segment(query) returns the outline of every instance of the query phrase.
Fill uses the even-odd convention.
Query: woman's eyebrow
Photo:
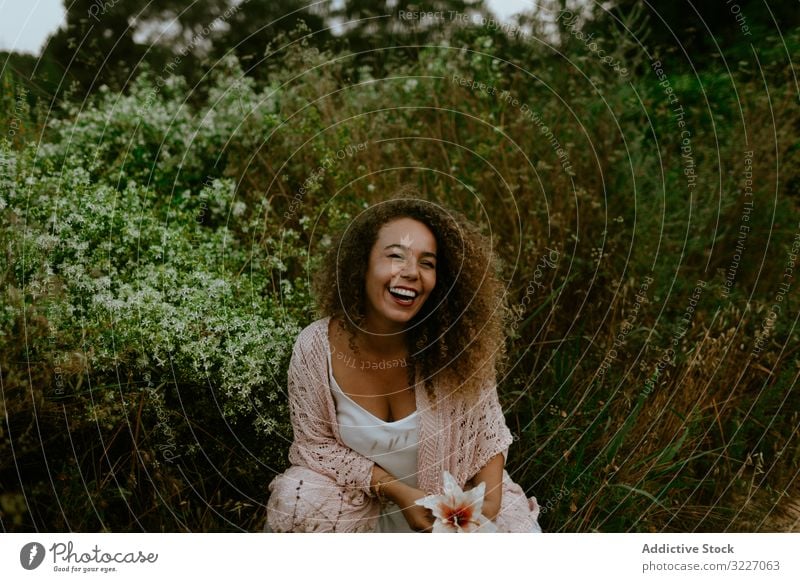
[[[393,244],[387,245],[383,250],[387,250],[391,248],[396,247],[400,248],[402,250],[408,250],[408,248],[409,247],[395,243]],[[436,258],[436,254],[432,252],[428,251],[424,251],[420,253],[421,258],[423,256],[430,256],[434,258]]]

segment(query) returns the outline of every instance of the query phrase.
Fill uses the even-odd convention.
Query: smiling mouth
[[[419,296],[418,292],[406,289],[389,288],[388,292],[395,302],[406,307],[412,305]]]

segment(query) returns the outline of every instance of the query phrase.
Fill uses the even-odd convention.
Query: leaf
[[[660,507],[664,509],[672,514],[673,512],[666,506],[650,493],[641,489],[624,484],[610,484],[609,487],[618,487],[640,495],[649,499]]]

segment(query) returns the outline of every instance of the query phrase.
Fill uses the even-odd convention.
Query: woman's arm
[[[490,520],[494,520],[499,512],[501,506],[502,496],[502,484],[504,465],[504,457],[501,452],[492,457],[489,461],[469,482],[473,487],[478,485],[482,482],[486,485],[483,507],[481,513]]]
[[[374,462],[339,442],[336,438],[333,429],[336,418],[330,418],[330,413],[322,393],[325,388],[326,383],[312,363],[308,361],[299,341],[295,344],[288,372],[288,391],[291,421],[294,437],[289,450],[289,460],[291,464],[305,466],[335,480],[339,485],[359,491],[367,496],[372,495],[371,488]]]
[[[505,459],[509,446],[513,440],[500,405],[496,382],[493,378],[484,385],[479,400],[479,405],[475,407],[474,428],[478,432],[471,467],[475,474],[467,483],[475,486],[482,482],[486,485],[482,514],[493,521],[500,511],[502,496],[502,487]]]
[[[434,517],[430,510],[414,503],[418,499],[425,497],[426,493],[418,489],[409,486],[395,478],[380,466],[376,464],[372,472],[372,480],[373,494],[377,493],[376,489],[382,481],[382,494],[396,504],[401,510],[406,521],[413,530],[419,532],[431,532],[434,521]]]

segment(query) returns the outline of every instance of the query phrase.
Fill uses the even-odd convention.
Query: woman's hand
[[[398,489],[392,497],[394,502],[401,508],[403,515],[411,529],[417,532],[431,533],[435,519],[431,511],[424,507],[415,504],[416,500],[428,496],[424,491],[401,484],[403,487]]]
[[[396,479],[376,463],[373,469],[372,480],[372,488],[379,487],[379,482],[384,480],[383,489],[383,495],[399,506],[410,528],[418,532],[431,532],[433,527],[434,519],[432,512],[426,508],[415,504],[416,500],[428,496],[425,492],[407,485],[401,481]]]

